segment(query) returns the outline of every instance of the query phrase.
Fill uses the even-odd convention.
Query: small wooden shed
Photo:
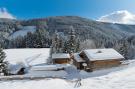
[[[53,64],[66,64],[70,63],[70,55],[66,53],[54,53],[53,55],[52,53],[52,58]]]
[[[125,58],[115,50],[110,48],[108,49],[90,49],[81,51],[78,55],[74,54],[74,63],[76,67],[77,65],[77,68],[82,69],[89,71],[97,70],[98,69],[105,68],[114,67],[120,65],[122,60]],[[78,61],[78,59],[81,59],[81,61]],[[76,57],[79,56],[78,58]]]

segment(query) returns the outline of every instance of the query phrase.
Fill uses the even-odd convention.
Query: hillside
[[[96,34],[96,37],[98,33],[99,38],[103,36],[106,38],[115,39],[121,38],[125,36],[133,35],[135,32],[134,27],[135,29],[135,25],[131,25],[117,24],[107,23],[99,22],[92,20],[80,17],[74,16],[57,16],[55,17],[50,17],[43,19],[34,19],[26,21],[23,22],[24,25],[35,25],[40,26],[44,28],[48,31],[49,31],[50,34],[53,34],[55,31],[56,30],[59,32],[64,32],[64,34],[68,34],[69,31],[69,27],[72,26],[73,26],[75,30],[77,35],[81,36],[82,39],[85,39],[95,37]]]
[[[64,32],[66,35],[69,31],[69,26],[73,26],[76,31],[78,35],[80,35],[84,34],[89,36],[89,35],[93,34],[94,35],[98,34],[102,35],[106,37],[112,37],[117,38],[133,34],[135,33],[134,27],[135,29],[135,25],[129,25],[119,24],[107,23],[99,22],[84,18],[75,16],[59,16],[55,17],[51,17],[38,19],[34,19],[21,21],[19,19],[19,21],[8,19],[0,19],[0,24],[1,26],[0,31],[2,32],[6,32],[4,31],[8,30],[10,31],[6,33],[10,33],[9,36],[13,34],[14,32],[19,30],[23,30],[22,27],[25,26],[35,26],[46,29],[51,35],[56,30],[60,32]],[[90,32],[91,34],[89,34]]]
[[[61,34],[67,38],[71,29],[70,30],[70,26],[74,26],[72,27],[74,28],[76,37],[80,43],[80,51],[81,49],[96,48],[114,48],[118,51],[120,52],[119,47],[120,49],[121,43],[122,45],[126,44],[127,48],[128,58],[135,58],[133,54],[135,53],[135,39],[134,41],[135,35],[134,37],[135,31],[135,25],[117,24],[109,23],[105,23],[92,20],[76,16],[58,16],[54,17],[42,18],[37,19],[23,20],[14,20],[4,19],[0,19],[0,43],[3,47],[4,48],[48,48],[51,46],[52,42],[52,36],[56,31]]]

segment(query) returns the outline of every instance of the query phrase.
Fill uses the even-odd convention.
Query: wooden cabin
[[[53,64],[66,64],[70,63],[70,55],[66,53],[54,53],[53,55],[52,53],[52,58]]]
[[[77,68],[78,69],[84,69],[83,64],[84,63],[87,61],[83,60],[84,59],[80,57],[79,54],[80,53],[74,53],[73,57],[72,60],[73,58],[73,63]]]
[[[115,50],[113,49],[87,49],[89,50],[84,50],[77,54],[74,54],[74,59],[73,57],[74,61],[74,65],[79,69],[83,69],[87,71],[91,71],[99,69],[104,68],[114,67],[120,65],[122,60],[125,58]]]

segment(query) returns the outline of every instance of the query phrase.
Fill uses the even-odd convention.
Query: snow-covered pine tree
[[[38,28],[34,34],[34,48],[41,48],[42,43],[41,42],[41,33],[39,29]]]
[[[34,39],[33,38],[33,34],[30,32],[28,32],[26,38],[26,48],[33,48]]]
[[[84,40],[84,41],[80,43],[80,49],[83,50],[88,49],[92,49],[96,48],[95,42],[91,39],[88,39]]]
[[[37,29],[35,33],[34,34],[34,39],[35,37],[34,42],[34,47],[37,48],[41,48],[45,47],[46,41],[45,43],[46,35],[46,30],[44,29]]]
[[[6,55],[0,45],[0,75],[8,75],[8,63],[5,61],[4,60],[6,57]]]
[[[50,64],[52,63],[52,57],[53,51],[53,47],[51,45],[50,50],[49,56],[50,55],[48,59],[47,58],[47,63]]]
[[[53,34],[52,43],[52,53],[58,53],[59,51],[59,36],[56,30],[54,36]]]
[[[67,52],[68,48],[68,43],[69,42],[65,41],[63,47],[63,53],[69,53]]]
[[[59,39],[59,35],[57,31],[57,29],[52,37],[52,43],[50,49],[50,55],[47,61],[47,63],[50,63],[48,64],[52,63],[52,54],[55,53],[61,53],[63,51],[61,47],[63,46],[62,43],[63,41]]]
[[[80,51],[80,40],[78,36],[76,44],[76,52]]]
[[[70,26],[70,30],[71,30],[69,34],[69,39],[67,45],[68,49],[67,47],[67,52],[69,53],[76,52],[76,48],[77,44],[76,46],[76,40],[75,31],[73,27],[74,26]]]
[[[126,58],[124,59],[128,59],[128,53],[129,47],[127,41],[123,41],[123,42],[120,46],[119,50],[120,54],[121,54]]]
[[[59,50],[58,51],[59,53],[63,53],[63,46],[64,42],[63,44],[63,39],[59,39],[59,43],[58,48]]]

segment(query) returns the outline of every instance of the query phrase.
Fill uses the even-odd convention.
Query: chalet
[[[87,71],[91,71],[103,68],[107,68],[117,66],[121,64],[121,61],[125,58],[115,50],[113,49],[108,48],[110,49],[92,49],[84,50],[79,53],[75,53],[73,56],[73,58],[74,62],[73,62],[75,66],[79,69],[83,69]]]
[[[70,55],[66,53],[54,53],[53,55],[52,53],[52,58],[53,64],[66,64],[70,63]]]
[[[87,62],[81,57],[80,57],[79,53],[74,53],[73,58],[72,58],[73,60],[74,58],[73,63],[77,68],[78,69],[84,69],[83,63]]]

